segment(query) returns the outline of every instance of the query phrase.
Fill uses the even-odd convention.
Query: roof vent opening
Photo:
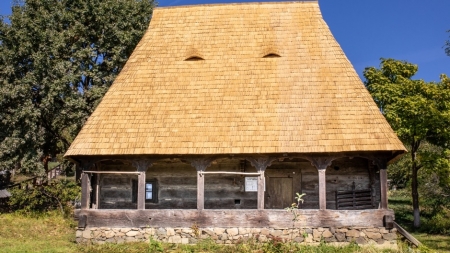
[[[198,56],[192,56],[187,58],[186,57],[185,61],[199,61],[204,60],[204,59]]]
[[[276,58],[281,57],[281,56],[275,53],[268,53],[270,54],[266,54],[266,55],[262,57],[265,58]]]

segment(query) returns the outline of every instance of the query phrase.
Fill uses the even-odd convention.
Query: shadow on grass
[[[434,235],[420,233],[416,233],[414,234],[413,234],[419,241],[429,248],[435,250],[437,250],[437,252],[450,252],[450,236]]]

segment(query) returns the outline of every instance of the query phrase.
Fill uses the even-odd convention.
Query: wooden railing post
[[[380,180],[380,196],[381,200],[380,207],[382,209],[386,209],[388,208],[388,204],[387,189],[388,189],[387,182],[387,166],[389,159],[387,156],[379,156],[381,157],[376,157],[372,158],[373,164],[377,166],[379,170]]]
[[[204,170],[198,170],[197,168],[197,210],[203,210],[204,208],[204,175],[202,175],[202,172],[204,172]]]
[[[89,170],[95,163],[94,161],[90,160],[82,160],[79,165],[81,173],[80,177],[81,181],[82,192],[81,193],[81,209],[88,209],[90,208],[91,200],[90,196],[91,194],[91,183],[90,179],[91,175],[88,175],[90,174],[83,172]]]
[[[152,166],[152,162],[149,160],[144,159],[142,160],[134,160],[132,163],[139,173],[138,178],[138,183],[137,204],[137,209],[140,210],[144,210],[145,208],[145,196],[146,176],[146,172],[149,167]]]
[[[309,160],[314,167],[318,170],[319,192],[319,209],[321,210],[325,210],[326,208],[326,170],[329,165],[330,167],[334,159],[340,158],[337,156],[312,156],[310,157],[305,157],[305,159]]]
[[[81,200],[81,209],[89,209],[90,205],[90,193],[91,189],[90,184],[90,175],[86,173],[82,173],[81,178],[82,193]]]
[[[265,172],[266,168],[270,166],[277,158],[271,157],[246,157],[245,159],[249,161],[256,169],[259,172],[257,188],[257,209],[259,210],[263,210],[265,205],[264,201],[265,197]]]
[[[203,172],[207,170],[205,169],[210,166],[212,162],[215,158],[209,157],[204,157],[202,158],[198,158],[188,159],[188,160],[195,169],[196,167],[197,175],[197,210],[203,210],[204,208],[204,187],[205,181]]]
[[[386,209],[388,208],[388,204],[387,189],[388,188],[387,183],[387,170],[385,167],[384,169],[380,169],[380,186],[381,204],[381,209]]]
[[[326,208],[326,169],[318,169],[319,185],[319,209],[321,210],[325,210]]]

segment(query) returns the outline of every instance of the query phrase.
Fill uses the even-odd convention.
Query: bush
[[[78,186],[75,181],[63,179],[64,180],[53,180],[47,185],[37,186],[31,189],[15,189],[11,190],[11,195],[9,202],[10,207],[12,211],[16,211],[28,213],[37,212],[43,212],[55,210],[59,210],[65,216],[72,214],[73,205],[73,201],[81,198],[81,187]]]
[[[423,230],[429,233],[436,234],[450,235],[450,209],[443,207],[441,207],[443,208],[428,220],[428,221],[424,222],[424,225],[422,229]]]

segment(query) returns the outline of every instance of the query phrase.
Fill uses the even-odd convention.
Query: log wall
[[[168,159],[156,162],[147,171],[146,180],[156,180],[158,187],[158,203],[146,203],[145,209],[196,209],[197,203],[197,179],[196,170],[190,164],[181,162],[177,159],[172,160]],[[365,158],[343,158],[334,161],[326,171],[327,209],[335,209],[335,191],[351,190],[354,182],[356,189],[367,189],[374,188],[376,203],[380,201],[380,191],[379,174],[369,171],[374,169]],[[205,209],[257,209],[257,192],[245,192],[245,176],[241,175],[217,174],[205,174]],[[301,209],[319,209],[318,182],[318,173],[316,168],[306,161],[297,159],[291,160],[287,159],[284,161],[275,161],[266,171],[266,184],[270,184],[277,178],[289,178],[292,183],[292,203],[295,193],[306,193]],[[93,180],[93,188],[98,190],[99,200],[98,209],[136,209],[136,189],[133,189],[133,180],[137,181],[137,175],[123,174],[100,174],[98,179],[99,184],[98,188],[94,185],[97,180]],[[243,165],[240,159],[222,159],[214,162],[205,171],[257,172],[248,161]],[[137,171],[132,165],[120,164],[103,164],[100,169],[104,171]],[[265,208],[271,208],[271,200],[266,189]],[[284,204],[283,208],[291,204]]]

